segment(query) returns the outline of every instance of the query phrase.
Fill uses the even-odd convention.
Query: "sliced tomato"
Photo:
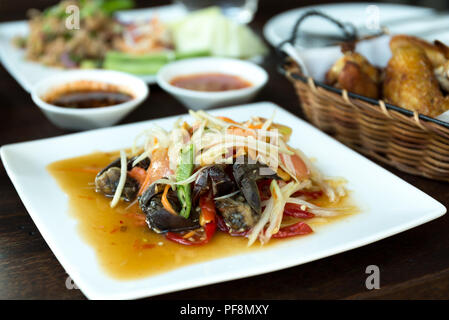
[[[235,121],[230,118],[222,116],[218,116],[217,118],[226,122],[234,124],[239,124],[239,123]]]
[[[281,160],[285,167],[290,168],[291,166],[294,168],[296,177],[301,180],[308,177],[309,175],[309,171],[304,161],[296,154],[290,155],[284,154],[280,154],[280,156]]]
[[[256,135],[256,133],[255,132],[251,130],[247,130],[239,127],[231,126],[227,129],[227,133],[233,135],[241,136],[248,137],[246,136],[251,136],[255,137]]]
[[[141,168],[142,167],[134,166],[129,172],[128,170],[128,175],[134,179],[141,185],[144,183],[145,179],[147,173],[145,169]]]
[[[150,184],[157,180],[168,176],[173,174],[173,173],[169,166],[168,148],[158,148],[153,150],[151,158],[151,163],[149,167],[150,180]]]
[[[151,157],[151,161],[150,165],[147,170],[147,174],[143,183],[139,191],[140,196],[148,186],[149,186],[155,181],[168,176],[172,175],[173,173],[169,166],[168,148],[158,148],[153,151]]]
[[[210,196],[202,196],[200,199],[199,203],[201,210],[201,214],[200,221],[202,221],[206,223],[214,222],[215,220],[216,215],[215,206],[212,196],[208,195]]]

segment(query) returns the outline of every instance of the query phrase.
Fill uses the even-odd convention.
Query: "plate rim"
[[[405,231],[440,217],[446,213],[446,207],[435,199],[396,175],[317,129],[304,120],[274,103],[266,101],[226,108],[213,109],[217,112],[249,106],[255,107],[262,104],[266,108],[273,108],[278,109],[313,129],[318,133],[326,136],[358,158],[363,161],[368,161],[395,179],[420,192],[433,201],[436,206],[421,216],[413,219],[407,223],[402,223],[391,228],[370,234],[364,237],[353,240],[349,243],[345,243],[336,248],[328,249],[324,255],[319,251],[305,259],[299,255],[295,258],[289,259],[287,263],[283,261],[250,268],[243,270],[232,270],[225,275],[207,276],[206,282],[194,280],[183,282],[181,286],[172,284],[164,287],[160,290],[149,288],[140,288],[124,293],[107,293],[99,291],[85,282],[73,264],[66,260],[66,256],[60,253],[56,246],[50,231],[46,229],[44,219],[39,219],[39,214],[32,209],[28,199],[9,163],[10,152],[14,152],[15,147],[22,146],[26,144],[48,142],[52,140],[83,135],[90,135],[98,131],[123,128],[146,123],[150,124],[160,120],[174,119],[188,114],[183,114],[147,120],[139,122],[75,133],[65,135],[3,145],[0,149],[0,156],[5,169],[13,184],[24,206],[52,252],[66,271],[79,287],[85,296],[90,299],[134,299],[162,294],[177,291],[254,276],[276,271],[300,265],[351,250],[386,238]],[[135,279],[142,280],[151,276]],[[221,259],[217,258],[209,261]],[[193,264],[186,267],[197,265]]]

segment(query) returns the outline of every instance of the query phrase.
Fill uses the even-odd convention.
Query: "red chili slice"
[[[284,208],[284,215],[289,216],[291,216],[297,218],[305,218],[303,219],[313,218],[315,215],[312,213],[305,210],[301,209],[301,205],[300,205],[293,203],[287,203]]]
[[[262,201],[268,200],[271,196],[270,186],[272,179],[262,179],[257,182],[258,190]]]
[[[166,238],[171,241],[181,244],[190,246],[201,245],[207,244],[210,240],[214,234],[216,230],[216,226],[217,226],[215,222],[211,222],[209,223],[208,223],[203,227],[206,235],[205,239],[201,240],[196,240],[192,241],[183,237],[183,236],[177,233],[169,232],[166,233]]]
[[[215,233],[217,227],[216,218],[215,220],[216,213],[214,203],[210,195],[206,196],[200,197],[200,202],[201,214],[208,217],[206,221],[211,221],[203,226],[205,234],[205,238],[202,240],[196,240],[192,241],[183,237],[181,234],[170,232],[166,232],[166,238],[171,241],[181,244],[190,246],[197,245],[203,245],[208,243]]]
[[[323,191],[319,190],[321,191],[299,191],[295,192],[292,196],[293,197],[305,196],[305,197],[313,199],[317,199],[323,196]]]
[[[309,234],[313,232],[312,228],[307,224],[304,222],[298,222],[298,223],[288,226],[281,228],[276,234],[272,235],[272,238],[286,238],[300,235],[304,235]]]

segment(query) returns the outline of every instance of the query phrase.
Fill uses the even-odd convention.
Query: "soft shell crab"
[[[261,179],[278,179],[277,174],[266,166],[245,157],[237,158],[233,165],[218,164],[209,166],[201,170],[193,185],[192,200],[196,209],[199,197],[208,193],[212,194],[216,207],[230,230],[235,231],[247,230],[256,224],[260,217],[261,211],[261,201],[257,181]],[[199,228],[198,210],[193,210],[191,215],[187,219],[166,210],[162,203],[162,196],[165,186],[164,184],[154,184],[138,196],[140,184],[128,174],[122,194],[122,198],[129,202],[137,199],[142,212],[146,215],[146,221],[149,227],[157,233],[178,232],[192,230]],[[108,197],[112,197],[116,191],[120,176],[120,159],[116,159],[97,174],[95,181],[96,191],[101,193]],[[180,203],[175,191],[168,190],[166,197],[173,209],[179,213]],[[147,170],[151,161],[147,158],[136,165]],[[127,171],[131,170],[135,157],[127,161]]]

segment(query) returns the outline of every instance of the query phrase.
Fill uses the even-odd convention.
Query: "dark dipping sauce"
[[[248,81],[238,76],[220,73],[201,73],[203,74],[184,75],[173,78],[170,82],[171,85],[185,89],[197,91],[215,92],[241,89],[249,87],[253,85]]]
[[[110,106],[120,104],[129,101],[133,97],[125,93],[104,91],[77,91],[73,92],[69,92],[61,95],[49,103],[54,105],[63,107],[72,108],[97,108]]]
[[[87,108],[99,108],[111,106],[127,102],[133,99],[132,95],[127,93],[117,86],[110,84],[88,81],[78,81],[57,88],[53,90],[43,98],[47,103],[61,107],[82,109]]]

